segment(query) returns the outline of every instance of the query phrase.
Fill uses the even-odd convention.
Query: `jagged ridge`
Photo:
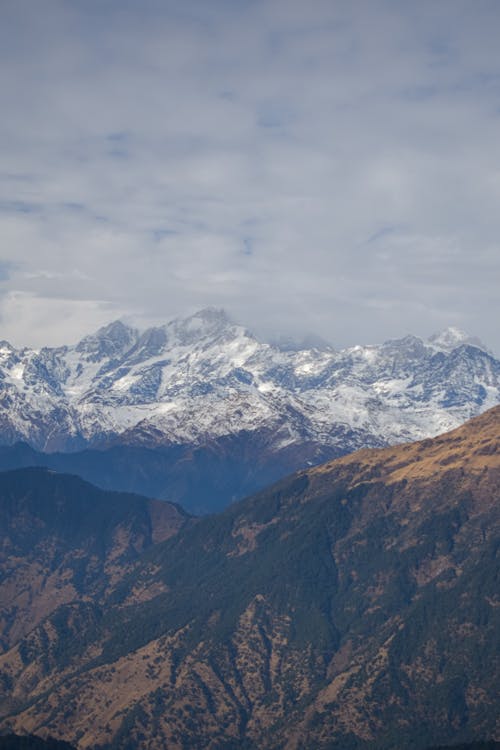
[[[16,350],[5,341],[0,347],[0,442],[7,445],[23,439],[35,448],[52,451],[123,444],[149,446],[179,444],[201,444],[227,435],[273,433],[273,450],[308,442],[346,452],[364,446],[374,446],[431,436],[451,428],[500,401],[500,364],[478,341],[453,328],[427,342],[411,336],[379,346],[357,346],[338,352],[327,346],[281,347],[259,342],[249,331],[231,322],[222,310],[209,308],[189,317],[141,332],[118,321],[104,327],[75,346]]]

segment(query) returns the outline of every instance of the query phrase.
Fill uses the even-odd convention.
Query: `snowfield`
[[[190,317],[140,332],[117,320],[71,347],[15,350],[8,342],[0,342],[0,443],[9,444],[23,439],[39,450],[72,450],[87,446],[106,446],[114,442],[148,445],[203,442],[226,435],[264,430],[275,435],[276,447],[309,441],[338,447],[345,451],[368,445],[374,446],[423,438],[448,430],[500,402],[500,364],[479,341],[451,328],[427,341],[411,336],[377,346],[355,346],[339,352],[328,347],[290,350],[258,341],[248,330],[231,322],[222,310],[208,308]]]

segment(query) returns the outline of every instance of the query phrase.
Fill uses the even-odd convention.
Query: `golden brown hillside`
[[[500,473],[500,410],[499,406],[454,431],[434,439],[382,450],[363,451],[293,476],[215,516],[185,527],[170,539],[146,550],[126,577],[98,603],[88,597],[54,613],[0,658],[3,716],[1,728],[51,734],[86,748],[164,750],[243,748],[270,750],[423,750],[429,746],[500,739]]]
[[[500,468],[500,405],[474,418],[461,427],[435,438],[388,448],[371,450],[364,449],[325,464],[311,471],[311,475],[348,470],[352,473],[352,481],[357,483],[382,479],[387,483],[431,479],[449,470],[458,469],[465,474],[471,472],[481,472],[485,469]]]

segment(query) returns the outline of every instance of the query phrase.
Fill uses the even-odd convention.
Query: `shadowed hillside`
[[[107,748],[234,748],[363,750],[421,750],[428,747],[500,739],[500,603],[499,596],[500,410],[499,406],[451,433],[418,443],[373,451],[365,450],[293,476],[223,512],[183,527],[174,536],[141,552],[136,564],[105,589],[93,620],[82,617],[70,653],[62,647],[72,623],[64,607],[55,610],[0,657],[4,712],[3,727],[19,731],[43,731],[65,738],[83,748],[99,744]]]
[[[0,736],[0,750],[74,750],[73,746],[68,743],[50,738],[46,740],[33,735],[17,736],[19,735],[10,734],[5,736]]]
[[[140,556],[148,547],[176,533],[189,518],[181,509],[172,504],[123,493],[103,492],[77,477],[56,474],[48,470],[35,468],[0,473],[0,651],[10,646],[53,612],[67,606],[85,618],[92,620],[98,603],[105,600],[109,588],[137,563]]]

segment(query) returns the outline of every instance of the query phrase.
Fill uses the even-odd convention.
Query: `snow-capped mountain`
[[[422,438],[448,430],[500,401],[500,363],[478,341],[453,328],[426,340],[410,336],[378,346],[355,346],[338,352],[319,343],[302,348],[261,343],[246,329],[230,321],[224,312],[210,307],[190,317],[141,332],[118,321],[103,328],[71,347],[15,350],[8,342],[0,342],[0,443],[9,444],[21,440],[46,451],[121,444],[151,446],[207,442],[221,437],[267,431],[275,449],[308,442],[334,447],[343,452],[363,446],[374,446]]]

